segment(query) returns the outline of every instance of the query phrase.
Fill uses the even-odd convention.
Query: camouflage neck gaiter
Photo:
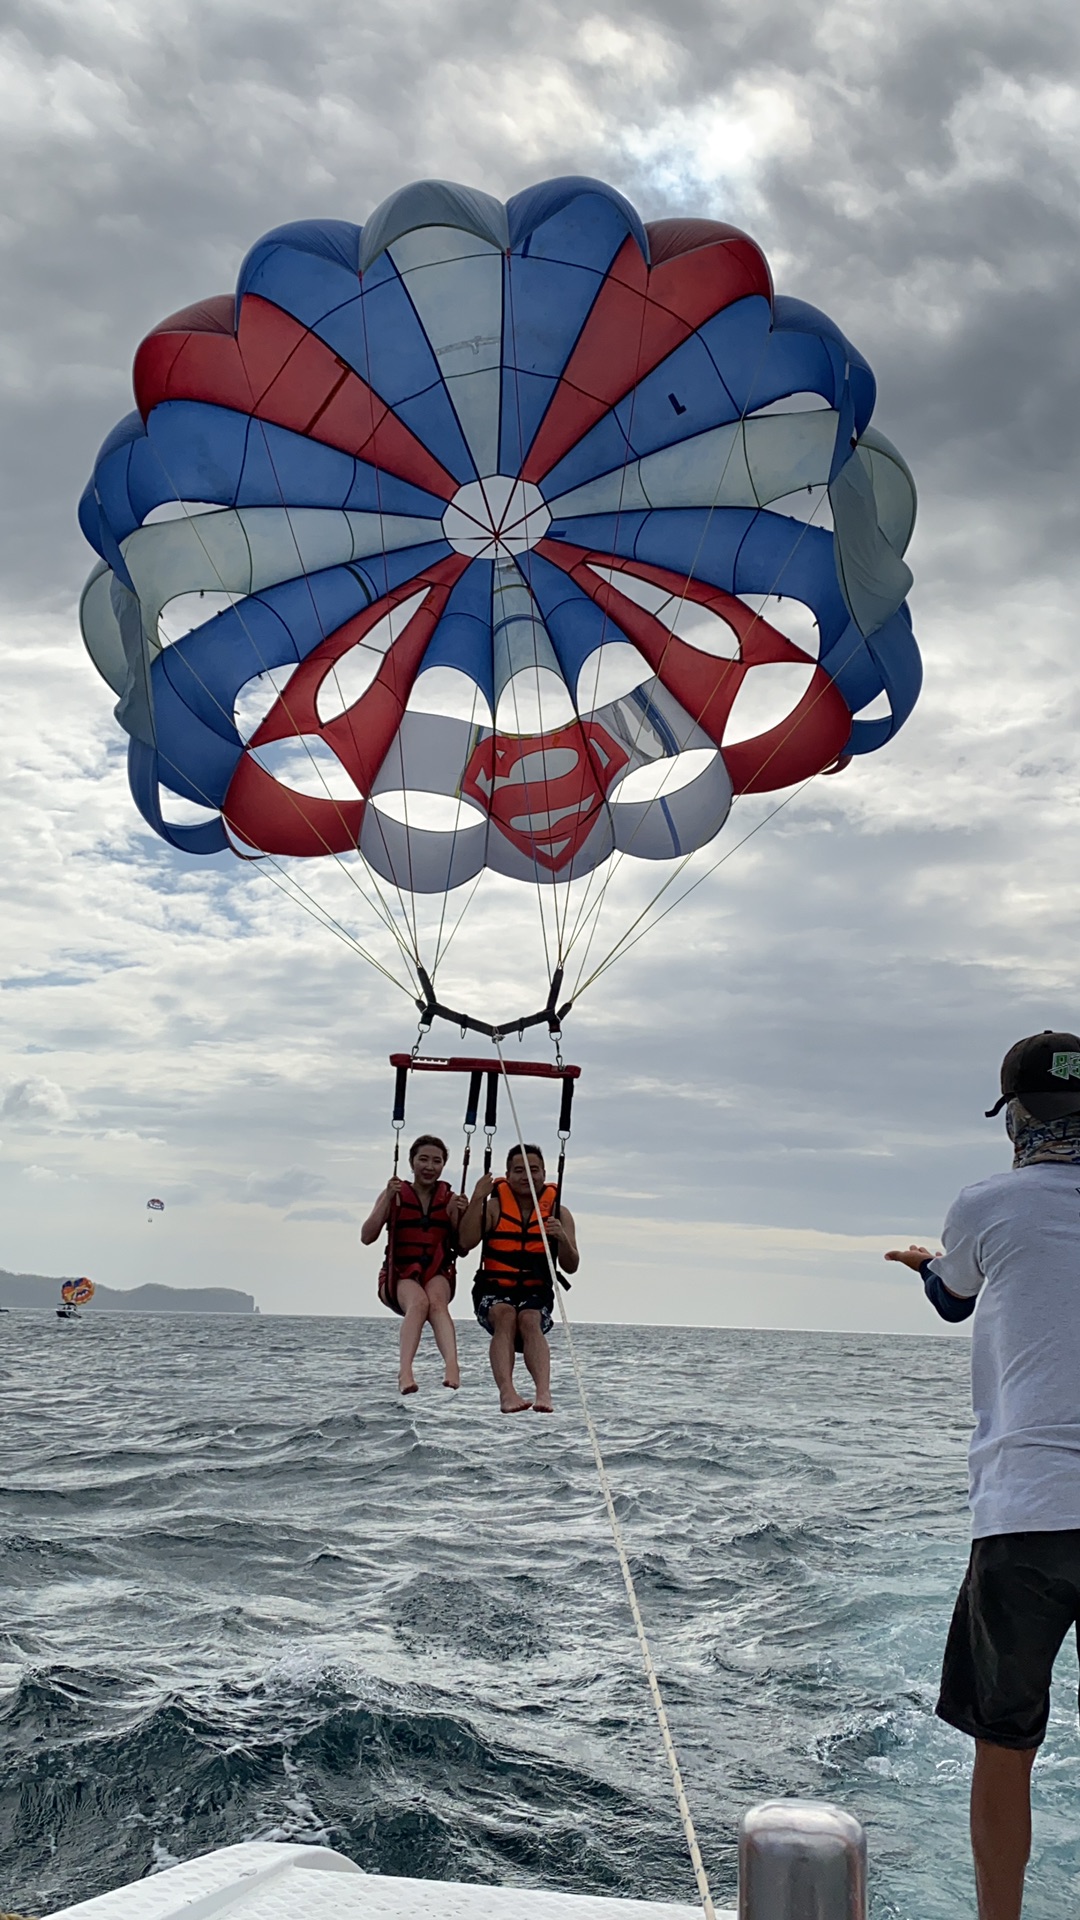
[[[1013,1167],[1018,1168],[1038,1164],[1061,1164],[1080,1165],[1080,1113],[1049,1121],[1039,1121],[1032,1116],[1016,1097],[1007,1103],[1006,1116],[1007,1131],[1014,1148]]]

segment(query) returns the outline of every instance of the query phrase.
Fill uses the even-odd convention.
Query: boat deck
[[[691,1920],[700,1910],[690,1905],[549,1892],[538,1890],[370,1875],[332,1849],[275,1842],[250,1842],[222,1849],[59,1911],[48,1920],[173,1920],[323,1920]],[[717,1920],[737,1920],[733,1911],[717,1912]]]

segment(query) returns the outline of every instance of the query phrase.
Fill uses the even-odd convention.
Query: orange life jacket
[[[526,1198],[524,1215],[512,1188],[506,1180],[500,1178],[492,1191],[500,1206],[497,1224],[486,1234],[481,1268],[478,1278],[509,1288],[522,1285],[543,1287],[550,1283],[550,1274],[543,1241],[530,1196]],[[546,1185],[538,1193],[540,1212],[545,1222],[551,1218],[556,1198],[555,1185]]]
[[[421,1285],[441,1272],[453,1283],[455,1276],[455,1237],[448,1211],[452,1190],[447,1181],[438,1181],[431,1195],[428,1213],[423,1212],[416,1189],[408,1182],[403,1183],[390,1217],[387,1261],[383,1269],[384,1277],[391,1262],[393,1282],[405,1278],[416,1279]]]

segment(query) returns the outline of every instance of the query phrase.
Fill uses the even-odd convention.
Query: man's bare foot
[[[509,1394],[500,1396],[500,1411],[505,1414],[514,1413],[529,1410],[532,1403],[520,1397],[517,1393],[513,1391]]]
[[[411,1374],[407,1376],[399,1376],[399,1393],[404,1396],[418,1392],[418,1384]]]
[[[538,1396],[533,1405],[533,1410],[538,1413],[550,1414],[554,1412],[553,1404],[550,1399],[542,1399]]]
[[[460,1375],[456,1372],[452,1375],[448,1372],[443,1381],[443,1387],[455,1390],[459,1389],[460,1385]]]

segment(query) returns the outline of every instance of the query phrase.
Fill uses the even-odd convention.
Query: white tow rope
[[[531,1196],[571,1362],[615,1548],[661,1738],[670,1771],[680,1819],[706,1920],[716,1920],[710,1888],[655,1668],[597,1431],[591,1415],[584,1380],[535,1185],[513,1096],[511,1078],[507,1073],[499,1039],[494,1035],[494,1043],[501,1065],[518,1144],[521,1148]]]

